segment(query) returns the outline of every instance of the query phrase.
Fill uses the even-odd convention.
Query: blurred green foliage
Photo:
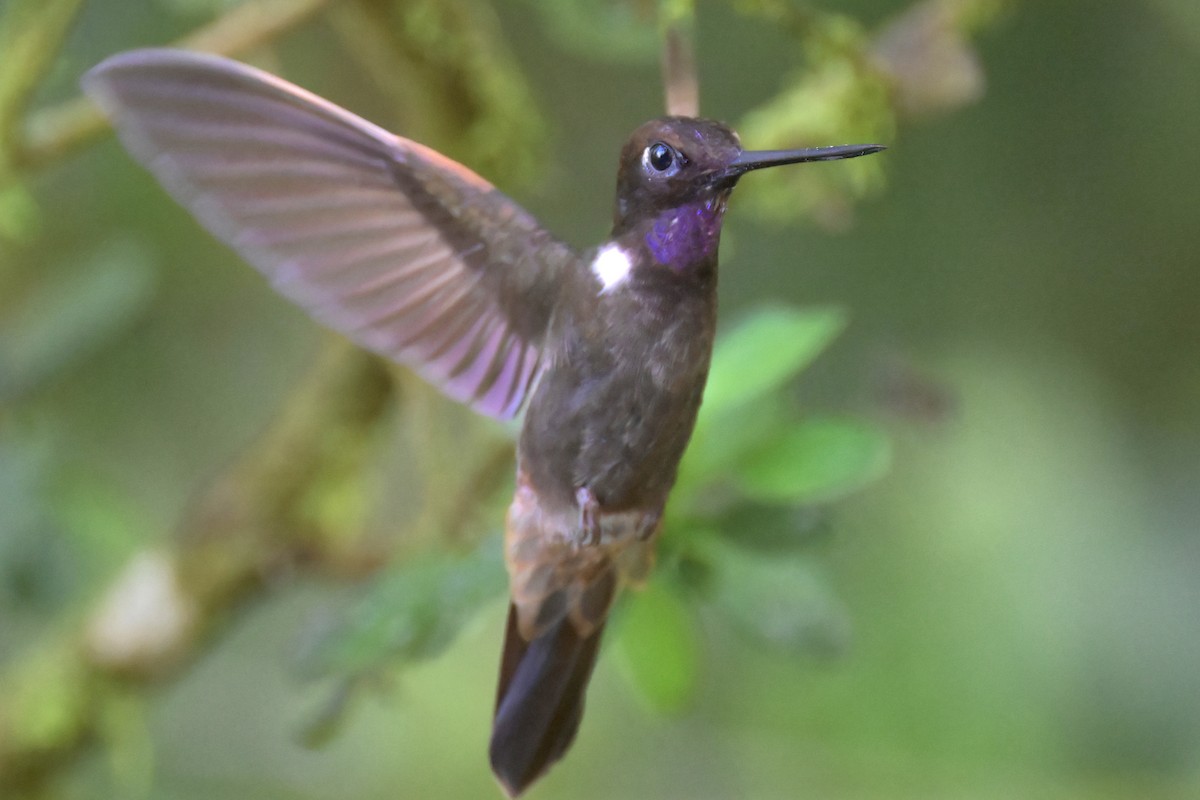
[[[747,3],[772,23],[792,33],[803,47],[804,66],[790,77],[771,100],[748,113],[737,127],[743,137],[757,148],[771,149],[839,142],[847,138],[863,142],[894,142],[896,130],[895,111],[890,102],[887,79],[868,58],[871,41],[869,33],[855,20],[840,14],[821,14],[795,10],[789,3]],[[746,195],[756,214],[775,221],[794,220],[796,215],[818,213],[818,218],[831,225],[847,216],[852,201],[878,192],[883,186],[884,165],[879,159],[848,160],[846,169],[814,171],[797,176],[797,171],[768,171],[763,180],[752,182]]]
[[[1195,268],[1200,157],[1179,144],[1197,124],[1200,32],[1193,3],[1020,4],[995,0],[859,0],[841,5],[742,0],[696,4],[704,114],[733,120],[749,148],[877,140],[892,147],[884,156],[747,177],[732,203],[723,256],[723,327],[701,418],[668,512],[658,571],[618,609],[577,748],[531,797],[1193,797],[1200,791],[1197,487],[1200,483],[1200,273]],[[313,355],[317,333],[180,212],[110,143],[36,173],[23,170],[23,117],[74,95],[78,73],[116,50],[164,43],[240,3],[227,0],[144,0],[132,16],[125,0],[0,3],[0,554],[0,774],[51,776],[29,791],[39,798],[493,797],[484,755],[504,603],[498,542],[503,507],[486,475],[512,470],[496,431],[414,391],[373,429],[347,434],[344,459],[314,485],[298,518],[345,538],[326,550],[306,539],[285,563],[256,563],[258,603],[223,610],[200,644],[206,656],[157,691],[92,672],[78,630],[131,556],[165,546],[203,488],[257,441]],[[620,137],[660,109],[657,14],[679,3],[330,0],[328,13],[246,56],[298,80],[467,162],[581,247],[603,233]],[[84,741],[99,742],[104,758],[66,758]],[[329,552],[362,553],[321,570]]]
[[[25,292],[0,322],[0,403],[11,403],[53,377],[64,372],[120,334],[145,308],[152,294],[154,275],[148,255],[133,241],[119,240],[99,245],[70,269],[50,274]]]
[[[546,127],[528,84],[500,36],[491,8],[480,0],[358,0],[335,7],[333,19],[337,30],[348,45],[349,53],[398,110],[407,134],[421,141],[439,141],[439,148],[451,157],[470,160],[474,169],[503,184],[519,184],[535,174]],[[408,80],[396,81],[398,72],[409,76]]]
[[[656,2],[609,2],[605,0],[568,0],[552,3],[524,0],[523,4],[529,14],[537,17],[551,39],[566,50],[582,54],[588,57],[621,63],[638,62],[654,64],[659,56],[661,43],[656,12]]]
[[[442,655],[483,603],[501,595],[506,588],[506,577],[498,543],[489,541],[464,558],[437,553],[417,558],[373,579],[361,598],[323,632],[317,631],[297,657],[298,674],[309,679],[332,679],[335,691],[301,733],[302,740],[313,746],[325,743],[343,722],[344,714],[356,691],[381,684],[380,676],[396,666]]]

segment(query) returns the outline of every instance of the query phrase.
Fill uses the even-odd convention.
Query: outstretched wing
[[[535,373],[558,282],[554,277],[577,257],[551,236],[526,212],[469,169],[417,143],[398,137],[277,77],[224,58],[176,50],[154,49],[127,52],[106,60],[84,76],[84,88],[113,121],[126,148],[213,233],[236,249],[283,293],[323,323],[376,352],[408,364],[450,395],[491,416],[505,419],[517,413]]]

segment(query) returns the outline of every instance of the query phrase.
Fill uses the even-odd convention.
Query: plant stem
[[[694,51],[695,10],[693,0],[663,0],[660,4],[660,16],[663,39],[661,66],[665,96],[666,114],[693,117],[699,115],[699,86]]]

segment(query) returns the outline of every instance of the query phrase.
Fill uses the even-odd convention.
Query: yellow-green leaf
[[[702,422],[707,423],[719,415],[775,390],[810,364],[845,327],[845,314],[837,308],[827,308],[799,310],[785,307],[774,307],[759,311],[720,339],[715,349],[702,411]]]
[[[630,598],[621,617],[616,638],[616,647],[621,668],[650,707],[662,714],[677,714],[686,708],[694,695],[698,674],[699,647],[694,617],[679,596],[660,580],[653,582],[643,591]]]
[[[736,482],[749,498],[764,501],[810,503],[832,500],[850,493],[882,475],[890,463],[891,451],[890,442],[885,433],[870,423],[846,418],[817,418],[810,419],[787,430],[748,456],[735,472]]]

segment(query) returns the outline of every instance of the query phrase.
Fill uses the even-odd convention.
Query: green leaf
[[[762,309],[717,341],[699,424],[710,425],[720,416],[777,389],[805,368],[826,348],[845,326],[845,314],[833,308],[799,310],[783,307]]]
[[[827,513],[820,507],[743,502],[729,508],[715,520],[715,525],[724,535],[736,541],[739,547],[782,557],[791,557],[797,553],[826,541],[831,534]]]
[[[850,493],[881,476],[890,464],[891,449],[888,437],[874,425],[858,420],[839,418],[814,418],[794,426],[760,448],[743,461],[735,471],[735,481],[748,497],[761,501],[803,503],[812,503],[832,500]]]
[[[299,671],[310,677],[363,675],[400,661],[409,661],[436,656],[449,645],[465,623],[484,602],[499,594],[506,585],[505,573],[499,558],[496,543],[488,540],[467,558],[435,553],[419,558],[377,579],[363,598],[349,610],[335,628],[308,645],[299,660]]]
[[[791,411],[778,389],[809,365],[845,326],[845,315],[835,308],[798,310],[784,307],[770,307],[757,311],[718,340],[704,400],[695,431],[680,468],[675,497],[679,507],[690,508],[698,503],[709,511],[721,508],[728,497],[711,491],[714,479],[725,478],[733,467],[774,440],[788,423]]]
[[[741,462],[749,452],[755,450],[774,437],[788,422],[788,410],[779,396],[772,395],[760,398],[745,405],[737,415],[736,424],[698,424],[681,464],[676,488],[672,496],[685,508],[697,502],[711,508],[714,497],[711,484],[715,481],[728,477],[731,466]],[[705,415],[702,407],[701,418]]]
[[[849,616],[821,573],[808,560],[747,551],[719,538],[705,541],[703,546],[712,566],[710,599],[717,608],[740,632],[763,644],[795,654],[830,657],[839,654],[849,646]]]
[[[297,739],[302,746],[311,749],[317,749],[325,746],[341,731],[349,715],[352,703],[359,695],[360,681],[356,678],[344,678],[337,681],[332,691],[321,705],[310,713],[297,732]]]
[[[653,581],[642,591],[629,598],[621,615],[615,645],[621,669],[649,706],[659,713],[669,715],[684,711],[694,696],[698,676],[699,646],[695,622],[692,614],[678,595],[662,580]]]
[[[334,678],[332,693],[302,724],[297,736],[304,746],[316,748],[328,742],[338,731],[362,689],[370,687],[386,668],[438,655],[452,642],[463,626],[483,603],[502,592],[507,583],[497,544],[489,539],[465,558],[439,553],[420,557],[378,578],[363,597],[332,627],[319,631],[304,645],[295,665],[302,678]]]

